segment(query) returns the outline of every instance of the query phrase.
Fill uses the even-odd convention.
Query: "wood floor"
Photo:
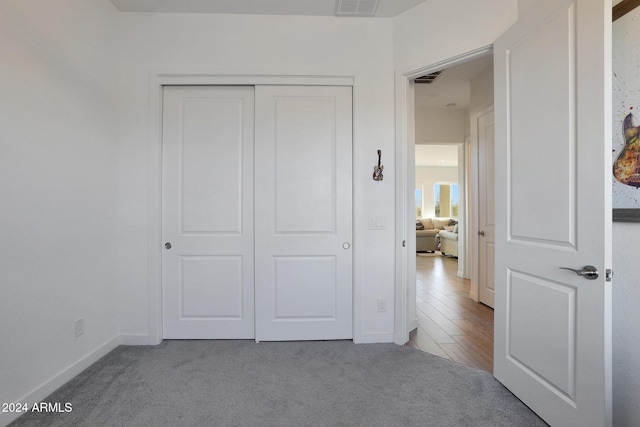
[[[493,362],[493,309],[469,299],[470,280],[457,278],[457,258],[443,257],[437,251],[436,254],[418,254],[416,266],[417,287],[417,306],[418,328],[410,334],[410,341],[407,345],[463,364],[492,372]]]

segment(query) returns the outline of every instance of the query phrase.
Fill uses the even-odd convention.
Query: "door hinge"
[[[606,269],[605,272],[605,278],[606,282],[610,282],[612,281],[613,273],[612,269]]]

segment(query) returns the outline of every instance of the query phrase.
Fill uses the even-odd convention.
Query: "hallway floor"
[[[444,257],[437,252],[433,254],[417,254],[416,271],[416,279],[418,329],[411,332],[409,345],[420,350],[466,365],[492,372],[493,362],[493,309],[481,303],[476,302],[469,298],[470,280],[457,277],[457,258]]]

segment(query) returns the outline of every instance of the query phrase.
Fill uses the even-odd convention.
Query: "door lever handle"
[[[589,265],[588,265],[579,270],[565,267],[558,267],[561,269],[569,270],[574,272],[579,276],[583,277],[590,280],[594,280],[598,278],[599,277],[599,273],[596,267]]]

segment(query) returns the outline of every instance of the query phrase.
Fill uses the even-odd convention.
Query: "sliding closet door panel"
[[[255,192],[256,214],[256,340],[350,339],[352,334],[352,93],[349,87],[264,86],[256,88],[256,183]]]
[[[250,87],[181,86],[177,87],[165,87],[163,107],[163,171],[162,194],[163,243],[168,243],[163,250],[163,323],[164,338],[254,338],[253,185],[254,89]]]
[[[336,98],[294,97],[274,100],[274,133],[276,137],[274,141],[275,203],[276,234],[292,233],[297,234],[335,234],[336,210],[336,124]]]

